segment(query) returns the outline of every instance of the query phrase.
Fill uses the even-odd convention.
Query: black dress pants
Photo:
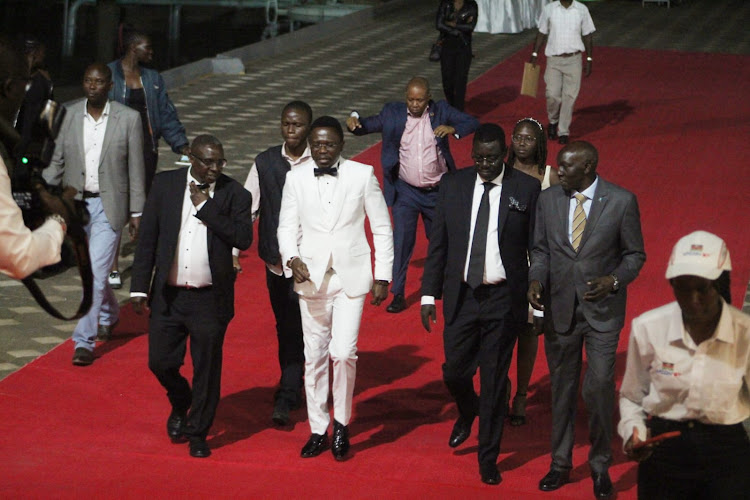
[[[220,397],[223,344],[227,323],[218,319],[215,312],[215,301],[211,287],[192,289],[166,286],[168,309],[167,314],[152,314],[149,327],[149,367],[165,389],[173,409],[181,411],[189,410],[183,433],[187,436],[205,437],[212,425]],[[190,350],[193,366],[192,390],[186,378],[181,375],[180,369],[184,362],[188,337],[190,341]]]
[[[465,99],[468,77],[472,56],[472,50],[470,45],[466,45],[459,37],[449,37],[444,38],[441,56],[441,72],[443,89],[447,102],[452,106],[460,111],[464,110]]]
[[[479,418],[479,438],[478,459],[480,467],[497,464],[504,420],[507,410],[505,406],[507,388],[506,381],[518,329],[511,316],[511,298],[508,285],[504,282],[498,285],[483,285],[473,289],[464,283],[460,293],[458,309],[454,321],[444,327],[444,347],[446,360],[443,369],[444,382],[457,403],[459,414],[465,420],[472,421],[478,412]],[[480,397],[474,390],[473,379],[478,366],[480,371]]]
[[[281,373],[280,386],[276,399],[285,399],[293,408],[301,403],[298,399],[303,383],[304,365],[304,347],[298,295],[293,289],[294,279],[274,274],[266,266],[266,279],[269,296],[276,322],[276,328],[278,343],[278,356]]]

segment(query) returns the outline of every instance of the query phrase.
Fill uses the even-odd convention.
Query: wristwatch
[[[56,221],[62,226],[63,232],[67,233],[67,225],[64,218],[60,215],[55,213],[47,216],[46,220],[54,220]]]
[[[615,274],[611,274],[611,276],[613,279],[612,290],[615,291],[619,290],[620,283],[618,278]]]
[[[291,265],[294,260],[299,258],[298,256],[294,256],[287,260],[286,267],[287,267],[291,269]]]

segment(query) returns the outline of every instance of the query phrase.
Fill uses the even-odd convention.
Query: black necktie
[[[329,175],[335,177],[337,176],[337,168],[335,167],[328,167],[326,168],[314,168],[314,173],[315,177],[319,177],[325,175]]]
[[[204,184],[199,184],[198,183],[197,188],[202,191],[209,188],[210,186],[210,184],[206,183],[202,183]]]
[[[489,192],[496,184],[489,182],[483,182],[484,190],[479,207],[476,219],[473,236],[467,278],[467,282],[472,288],[476,288],[482,284],[484,275],[486,246],[490,211]]]

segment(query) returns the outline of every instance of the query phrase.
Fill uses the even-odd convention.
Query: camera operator
[[[0,36],[0,211],[0,272],[16,279],[23,279],[41,267],[59,262],[61,258],[61,247],[69,221],[69,213],[62,200],[47,193],[42,187],[38,187],[43,209],[47,215],[47,220],[40,226],[32,231],[25,225],[22,214],[12,195],[9,171],[13,166],[9,146],[15,142],[13,124],[30,80],[28,66],[21,51],[6,39]]]

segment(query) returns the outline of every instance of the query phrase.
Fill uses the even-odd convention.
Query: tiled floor
[[[224,142],[229,163],[225,173],[243,182],[255,155],[280,141],[278,123],[281,106],[293,99],[302,99],[311,104],[317,116],[328,114],[343,119],[355,108],[365,113],[376,113],[386,101],[402,99],[404,83],[412,76],[420,73],[433,83],[433,94],[441,99],[439,64],[427,62],[427,54],[434,36],[434,0],[415,0],[407,5],[355,29],[331,34],[330,39],[312,43],[303,51],[288,52],[272,59],[247,61],[247,74],[234,76],[211,76],[197,79],[170,92],[190,136],[203,132],[213,133]],[[652,4],[642,9],[640,1],[612,0],[588,4],[597,27],[595,44],[639,48],[750,54],[750,2],[739,0],[687,0],[670,9]],[[75,324],[55,320],[38,308],[20,282],[0,277],[0,379],[51,349],[70,336]],[[475,34],[471,80],[533,41],[534,31],[514,35]],[[52,303],[69,313],[76,309],[80,293],[80,281],[74,273],[69,272],[42,284]],[[348,137],[344,156],[353,156],[379,140],[377,133],[359,138]],[[123,289],[116,292],[119,299],[127,301],[132,254],[119,259],[123,278]],[[176,157],[163,146],[159,168],[172,168]]]

